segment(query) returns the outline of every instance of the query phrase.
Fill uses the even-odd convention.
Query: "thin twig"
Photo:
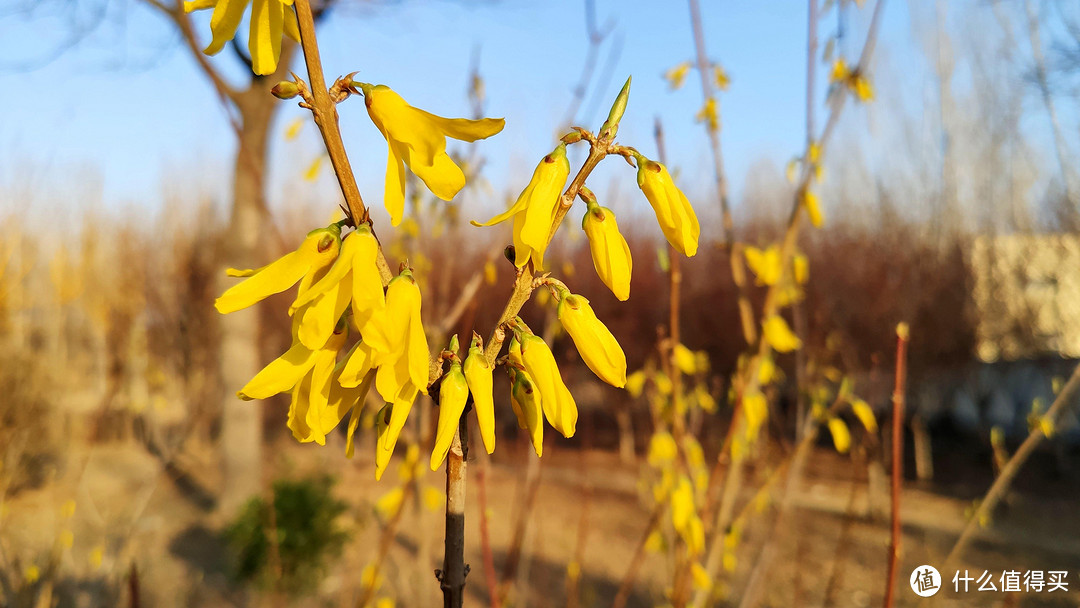
[[[884,608],[892,608],[894,598],[895,582],[902,542],[900,514],[900,503],[902,488],[903,466],[903,431],[905,400],[906,372],[906,351],[909,338],[907,324],[901,324],[897,329],[896,370],[894,392],[892,398],[893,403],[892,438],[892,462],[891,481],[892,485],[891,510],[891,538],[889,554]]]
[[[1036,426],[1010,459],[990,488],[971,517],[946,559],[942,571],[945,572],[952,568],[982,526],[981,522],[989,520],[999,502],[1003,499],[1023,465],[1039,445],[1046,438],[1041,425]],[[1045,415],[1045,419],[1053,426],[1057,426],[1066,408],[1072,405],[1080,389],[1080,366],[1078,366]]]

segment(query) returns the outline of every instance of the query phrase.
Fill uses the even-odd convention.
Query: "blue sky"
[[[8,92],[0,98],[0,166],[29,168],[64,179],[97,172],[104,201],[159,205],[166,188],[195,189],[224,197],[235,144],[219,103],[191,58],[162,19],[136,0],[127,0],[109,22],[78,49],[27,73],[9,69],[43,55],[63,39],[67,15],[38,11],[32,19],[9,15],[0,18],[0,69],[7,68]],[[519,189],[537,159],[554,145],[554,129],[564,115],[582,67],[587,46],[582,1],[467,3],[406,0],[375,8],[351,9],[328,19],[319,31],[324,65],[330,76],[359,70],[358,80],[389,84],[414,105],[447,116],[467,116],[466,78],[473,49],[479,46],[481,71],[486,80],[488,114],[508,119],[504,132],[478,144],[490,163],[486,175],[499,192]],[[724,64],[734,83],[721,99],[726,163],[737,205],[747,170],[764,159],[781,166],[800,151],[805,138],[805,2],[722,2],[702,2],[709,55]],[[598,61],[597,75],[604,76],[610,45],[619,37],[623,45],[607,81],[594,79],[594,88],[604,86],[603,101],[595,103],[591,89],[578,117],[595,129],[626,75],[635,78],[630,102],[619,139],[653,155],[652,123],[660,115],[667,133],[669,162],[692,184],[708,184],[711,168],[705,134],[692,118],[701,104],[700,86],[693,73],[682,90],[670,92],[660,74],[694,54],[687,5],[682,2],[596,0],[599,23],[612,19],[616,26]],[[357,98],[340,106],[345,141],[368,199],[380,199],[387,148]],[[303,111],[287,101],[275,128],[271,186],[296,183],[321,146],[310,123],[296,142],[285,142],[281,133]],[[879,53],[893,60],[919,88],[905,2],[887,4]],[[858,51],[870,11],[850,9],[844,51]],[[632,171],[613,160],[597,174],[594,183],[603,185],[622,172],[631,188]],[[211,60],[228,74],[239,75],[237,62],[226,51]],[[333,196],[335,189],[328,171],[310,189]],[[835,13],[820,22],[822,39],[836,30]],[[857,108],[846,113],[845,121],[866,121],[866,109]],[[200,34],[209,34],[202,14]],[[288,204],[278,196],[273,205]]]

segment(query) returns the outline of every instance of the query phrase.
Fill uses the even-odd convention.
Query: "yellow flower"
[[[717,102],[715,98],[709,97],[695,116],[696,121],[705,123],[710,131],[715,131],[719,129],[719,114]]]
[[[473,398],[473,407],[475,411],[480,432],[487,453],[491,454],[495,447],[495,432],[492,367],[488,365],[482,349],[479,336],[475,336],[463,367],[469,390]]]
[[[697,369],[697,358],[695,353],[682,344],[676,344],[673,349],[673,359],[676,367],[685,374],[692,375],[696,373]]]
[[[301,341],[310,347],[316,347],[328,337],[324,329],[320,334],[320,326],[329,323],[331,330],[350,301],[356,326],[363,326],[375,311],[386,307],[381,279],[376,264],[379,244],[366,224],[344,237],[337,259],[325,275],[296,299],[290,307],[290,314],[310,303],[335,301],[334,307],[324,305],[330,315],[320,323],[310,323],[315,317],[311,308],[303,314],[298,334]]]
[[[427,395],[429,351],[421,317],[421,293],[410,271],[406,270],[391,281],[387,289],[385,314],[375,314],[361,330],[363,337],[380,332],[387,338],[387,349],[376,356],[379,365],[376,377],[376,388],[385,401],[394,402],[404,386],[408,384]]]
[[[873,100],[874,96],[874,92],[873,87],[869,80],[864,76],[860,74],[855,74],[848,82],[848,87],[855,95],[860,102],[868,102]]]
[[[694,395],[697,400],[699,407],[706,412],[712,413],[718,410],[718,404],[712,395],[704,385],[698,385],[694,391]]]
[[[615,214],[609,209],[593,203],[589,205],[582,222],[582,227],[588,238],[592,260],[597,274],[603,282],[621,302],[629,299],[632,270],[632,261],[630,249],[625,239],[621,234],[618,227]]]
[[[282,34],[287,35],[298,43],[300,39],[296,15],[292,6],[292,0],[250,0],[252,6],[248,39],[248,46],[254,74],[267,75],[276,71],[280,53]],[[248,4],[249,0],[186,0],[183,8],[187,12],[204,9],[214,8],[210,23],[213,39],[203,52],[212,56],[220,51],[235,35]]]
[[[40,579],[41,573],[40,568],[36,565],[33,564],[25,568],[24,573],[24,579],[27,584],[32,584],[36,582]]]
[[[673,526],[683,539],[687,546],[688,552],[692,555],[699,555],[704,548],[704,531],[703,526],[694,504],[694,490],[691,481],[684,475],[679,480],[671,495],[671,509]]]
[[[638,370],[628,375],[626,381],[625,388],[633,398],[637,398],[641,396],[647,378],[644,370]]]
[[[875,415],[872,409],[867,402],[861,399],[856,399],[851,402],[852,409],[856,417],[860,420],[867,431],[876,434],[878,427]]]
[[[303,361],[303,365],[290,365],[287,358],[293,349],[269,365],[240,391],[241,398],[267,398],[269,390],[275,390],[288,381],[294,382],[287,424],[296,439],[303,443],[314,441],[320,445],[325,445],[325,437],[340,421],[357,400],[355,396],[356,389],[352,389],[347,393],[341,389],[334,374],[337,354],[344,344],[347,332],[343,329],[332,335],[323,348],[311,352]],[[303,367],[307,368],[300,378],[296,377]],[[294,348],[306,348],[298,344]]]
[[[335,358],[337,351],[343,344],[345,336],[343,328],[319,349],[311,349],[295,339],[291,347],[283,354],[268,364],[236,393],[239,398],[245,400],[265,399],[290,389],[298,389],[305,377],[309,377],[311,372],[318,362]]]
[[[701,590],[708,590],[712,588],[712,581],[704,567],[700,563],[694,562],[691,567],[691,572],[694,588]]]
[[[325,228],[311,231],[296,250],[285,255],[267,266],[252,270],[228,269],[228,276],[245,277],[245,280],[227,289],[215,302],[215,306],[219,313],[231,313],[252,305],[274,294],[285,291],[304,278],[309,286],[316,273],[328,267],[337,257],[341,243],[340,236],[340,229],[336,224]]]
[[[650,441],[647,457],[648,464],[654,467],[657,467],[674,462],[678,455],[678,446],[671,434],[665,431],[657,431],[652,437]]]
[[[562,379],[553,355],[545,342],[540,337],[530,334],[523,334],[520,340],[522,360],[526,371],[532,380],[539,395],[544,415],[551,426],[568,438],[574,436],[578,414],[575,401]],[[527,405],[519,400],[522,406]]]
[[[446,137],[471,142],[489,137],[501,131],[505,121],[501,119],[484,118],[477,120],[444,118],[413,107],[389,87],[364,83],[355,83],[363,92],[369,116],[388,142],[388,162],[385,180],[384,204],[390,215],[392,225],[398,226],[404,213],[405,179],[404,165],[408,166],[425,184],[432,193],[443,200],[450,201],[465,185],[465,175],[446,152]]]
[[[785,353],[800,348],[802,344],[800,339],[792,332],[784,319],[778,315],[772,315],[763,322],[763,333],[766,341],[776,352]]]
[[[833,417],[828,420],[828,427],[832,436],[835,449],[841,454],[845,453],[849,450],[851,442],[851,437],[847,426],[842,419]]]
[[[378,435],[376,449],[376,480],[380,479],[388,464],[417,394],[417,388],[407,381],[395,397],[393,403],[387,403],[377,417]]]
[[[674,66],[665,72],[664,77],[669,83],[671,90],[677,90],[683,85],[686,77],[691,67],[691,62],[687,61]]]
[[[809,275],[809,261],[806,255],[802,254],[795,254],[792,259],[793,271],[794,279],[797,284],[804,284],[808,281]]]
[[[836,83],[846,81],[849,77],[851,73],[845,61],[842,59],[836,59],[833,63],[832,70],[830,76],[830,82]]]
[[[430,467],[432,471],[436,471],[446,458],[456,432],[469,395],[469,387],[460,363],[454,362],[442,380],[439,392],[439,417],[435,441],[430,460]]]
[[[637,159],[638,164],[637,183],[654,209],[659,224],[669,243],[682,254],[691,257],[696,254],[700,232],[698,220],[686,196],[674,183],[666,168],[661,164],[647,159],[639,155]]]
[[[515,265],[521,268],[531,259],[536,270],[541,270],[551,228],[561,200],[562,189],[569,175],[570,168],[565,145],[560,143],[553,152],[544,157],[537,166],[528,184],[511,207],[484,223],[472,222],[474,226],[491,226],[513,217],[513,242],[515,249]]]
[[[620,345],[605,325],[598,319],[586,298],[565,291],[557,308],[558,319],[572,339],[586,365],[601,379],[615,387],[622,388],[626,383],[626,357]]]
[[[766,397],[759,391],[755,391],[744,395],[742,404],[743,410],[747,425],[746,435],[748,440],[753,441],[757,436],[761,427],[766,421],[768,417],[768,406]]]
[[[542,456],[543,448],[543,427],[542,410],[545,406],[543,398],[528,373],[520,370],[515,370],[512,388],[512,397],[511,401],[519,418],[519,426],[528,430],[535,451],[538,457]]]
[[[782,272],[780,248],[774,244],[763,250],[753,247],[745,247],[744,254],[747,264],[756,277],[758,285],[774,285],[779,282]]]
[[[714,81],[716,85],[722,92],[729,88],[731,80],[725,69],[719,65],[714,65],[713,67]]]

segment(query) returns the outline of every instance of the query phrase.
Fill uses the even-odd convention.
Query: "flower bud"
[[[629,246],[619,230],[615,214],[609,209],[600,206],[593,201],[583,219],[582,227],[588,238],[592,260],[597,274],[603,282],[620,301],[626,301],[629,297],[632,268],[632,260]]]
[[[281,81],[274,86],[271,90],[271,93],[278,98],[284,100],[295,98],[300,92],[298,85],[292,81]]]
[[[565,292],[557,308],[557,312],[559,320],[570,336],[587,366],[601,379],[619,389],[626,385],[626,359],[623,350],[606,326],[598,319],[586,298]]]
[[[600,132],[600,137],[606,139],[613,139],[617,133],[620,121],[626,109],[632,77],[628,78],[617,97],[610,110],[608,118],[601,127]]]
[[[435,442],[431,456],[430,463],[431,470],[436,471],[444,461],[450,448],[469,395],[469,387],[465,376],[462,372],[461,364],[454,362],[442,380],[439,392],[439,417]]]
[[[532,334],[523,334],[521,338],[521,355],[526,371],[533,381],[539,394],[544,415],[550,424],[565,437],[572,437],[575,433],[578,414],[576,404],[561,376],[553,355],[545,342],[539,337]]]
[[[516,404],[533,444],[534,450],[539,458],[543,454],[543,421],[542,416],[543,398],[528,373],[518,371],[512,387],[512,402]]]
[[[476,336],[470,349],[463,367],[468,386],[473,398],[473,407],[475,411],[480,432],[487,453],[491,454],[495,447],[495,432],[492,367],[486,361],[478,336]]]
[[[669,243],[682,254],[691,257],[696,254],[700,232],[699,222],[686,196],[674,183],[668,171],[662,164],[649,160],[639,154],[637,158],[638,168],[637,183],[654,209],[658,222]]]

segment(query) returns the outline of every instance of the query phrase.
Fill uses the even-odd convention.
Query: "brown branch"
[[[900,324],[897,329],[895,386],[893,396],[892,461],[891,482],[892,486],[891,507],[891,538],[889,554],[884,608],[892,608],[894,599],[895,583],[902,542],[900,514],[900,503],[902,488],[903,466],[903,431],[905,400],[906,372],[906,351],[909,338],[907,324]]]

